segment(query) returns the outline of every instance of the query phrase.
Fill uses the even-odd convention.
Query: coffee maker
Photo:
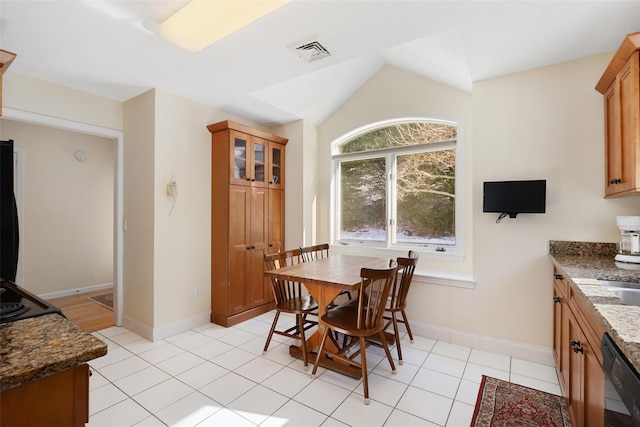
[[[633,267],[637,264],[640,264],[640,216],[617,216],[616,219],[617,225],[621,232],[621,239],[618,248],[618,253],[615,257],[616,265],[622,268],[629,267]]]

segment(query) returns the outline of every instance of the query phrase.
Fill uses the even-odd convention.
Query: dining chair
[[[324,243],[315,245],[302,247],[300,249],[303,262],[308,262],[328,257],[329,255],[329,243]],[[348,300],[352,299],[351,293],[346,290],[341,290],[337,297],[343,295],[347,296]],[[337,305],[333,302],[329,306],[329,308],[333,308]]]
[[[398,323],[404,323],[411,343],[414,342],[413,336],[405,310],[407,301],[407,297],[419,256],[414,251],[409,251],[407,258],[401,257],[397,258],[397,272],[396,279],[393,285],[388,298],[384,318],[386,322],[384,328],[385,332],[392,324],[393,326],[397,352],[400,366],[404,364],[403,363]],[[396,317],[399,312],[403,316],[401,320]]]
[[[361,268],[361,281],[356,304],[346,304],[327,311],[321,318],[321,322],[325,327],[318,352],[311,375],[315,376],[320,361],[323,356],[360,368],[362,372],[364,393],[364,403],[369,405],[369,396],[366,355],[366,349],[370,343],[365,339],[376,335],[381,341],[383,346],[393,374],[397,372],[388,346],[384,338],[384,321],[383,317],[387,299],[392,286],[395,280],[397,268],[395,260],[391,260],[388,269],[373,269]],[[340,347],[333,335],[328,332],[342,333],[353,338],[347,346]],[[339,349],[336,353],[327,353],[326,345],[327,339],[331,340],[335,347]],[[359,354],[360,362],[356,359]],[[356,350],[355,345],[360,345]]]
[[[306,344],[305,331],[316,325],[317,321],[307,319],[308,314],[317,314],[317,304],[308,292],[303,292],[304,287],[301,283],[272,277],[271,281],[274,294],[276,311],[268,337],[262,353],[266,354],[274,333],[301,341],[301,345],[305,370],[309,369]],[[264,255],[265,271],[277,269],[287,266],[301,263],[300,248],[292,250]],[[295,314],[297,324],[284,330],[277,330],[277,324],[281,313]]]

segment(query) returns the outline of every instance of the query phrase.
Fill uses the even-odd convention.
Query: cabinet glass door
[[[266,141],[261,140],[256,138],[252,138],[253,146],[253,170],[254,170],[252,182],[259,185],[266,185]]]
[[[281,144],[272,143],[270,149],[270,154],[271,158],[270,165],[271,166],[270,187],[275,188],[284,188],[284,146],[280,145]]]
[[[248,144],[247,138],[243,138],[236,135],[233,140],[234,162],[233,178],[239,180],[246,181],[248,177],[247,176],[247,165],[248,161],[247,154],[247,142]]]

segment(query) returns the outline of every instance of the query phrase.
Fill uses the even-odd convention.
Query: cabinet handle
[[[583,348],[581,345],[580,341],[572,340],[570,340],[570,345],[572,346],[572,350],[576,353],[581,352],[579,353],[584,353],[584,349]]]
[[[563,276],[559,274],[555,274],[554,277],[557,280],[563,280]]]
[[[614,178],[609,181],[609,184],[620,184],[622,182],[621,178]]]
[[[561,303],[561,298],[557,296],[554,296],[553,299],[554,303]]]

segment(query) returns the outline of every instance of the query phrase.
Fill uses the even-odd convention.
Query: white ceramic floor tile
[[[91,391],[89,395],[89,414],[92,415],[116,404],[128,398],[128,396],[112,384],[110,383]]]
[[[452,376],[439,372],[424,368],[421,368],[411,383],[412,386],[416,387],[453,399],[457,392],[460,381],[460,378]]]
[[[173,376],[175,376],[205,362],[205,360],[200,357],[188,352],[184,352],[164,361],[157,363],[155,366]]]
[[[343,388],[326,382],[317,378],[296,395],[293,399],[327,415],[330,415],[338,405],[342,403],[350,393],[349,391]],[[322,399],[318,399],[318,396],[322,396]]]
[[[225,335],[218,338],[220,341],[224,342],[233,346],[238,346],[243,344],[256,338],[256,335],[242,330],[238,330],[233,333]]]
[[[450,409],[454,400],[414,387],[410,386],[405,393],[398,404],[396,408],[440,425],[444,425],[449,415]]]
[[[137,355],[141,353],[161,347],[168,344],[166,341],[162,340],[152,342],[145,339],[140,340],[136,341],[124,345],[124,348]]]
[[[184,352],[185,350],[181,348],[170,343],[168,343],[160,347],[156,348],[140,353],[138,356],[146,360],[150,363],[155,364],[171,358],[176,356]]]
[[[338,407],[332,415],[332,417],[348,425],[355,427],[369,427],[382,426],[391,413],[393,408],[370,398],[368,406],[364,404],[363,396],[353,393]]]
[[[230,345],[217,340],[214,340],[210,342],[200,346],[194,348],[189,351],[193,353],[206,360],[210,360],[215,357],[220,355],[233,349],[233,346]]]
[[[511,364],[511,371],[512,373],[537,379],[555,384],[559,383],[557,372],[555,367],[513,358]]]
[[[432,353],[438,354],[461,360],[467,361],[471,352],[471,348],[463,346],[448,343],[441,341],[439,341],[433,346]]]
[[[229,403],[256,386],[258,384],[232,372],[201,388],[199,391],[222,405],[228,405]]]
[[[126,332],[121,334],[120,334],[110,337],[110,340],[121,346],[137,341],[142,339],[142,337],[132,332]]]
[[[401,348],[403,357],[403,363],[408,363],[420,366],[424,363],[429,353],[426,351],[416,348],[411,344],[407,340],[405,344],[404,340],[401,344]],[[397,349],[391,350],[394,361],[397,360]]]
[[[128,329],[122,327],[118,327],[114,326],[115,327],[111,327],[97,331],[100,334],[107,338],[109,338],[122,334],[130,332]]]
[[[256,358],[257,356],[244,350],[236,348],[230,350],[211,359],[212,362],[217,364],[225,368],[230,370],[234,370],[238,368],[252,360]]]
[[[229,427],[253,427],[257,425],[253,423],[234,412],[226,408],[224,408],[206,419],[202,423],[198,424],[198,427],[218,427],[222,426]]]
[[[149,412],[130,398],[128,398],[116,404],[90,416],[89,423],[85,426],[90,427],[103,427],[126,426],[133,426],[151,415]]]
[[[469,357],[468,361],[474,363],[481,365],[490,367],[501,370],[508,371],[510,370],[510,357],[508,356],[498,354],[475,349],[472,349],[471,353]]]
[[[256,357],[238,368],[234,372],[242,376],[255,382],[260,383],[276,373],[284,367],[282,365],[261,357]]]
[[[119,388],[130,396],[133,396],[143,391],[159,384],[169,379],[170,375],[154,366],[151,366],[147,368],[116,381],[114,384]]]
[[[113,382],[147,368],[151,366],[148,362],[134,355],[130,357],[108,365],[98,370],[100,374],[110,381]]]
[[[407,384],[372,373],[368,375],[369,385],[369,396],[371,400],[375,400],[390,406],[394,407],[398,402],[408,387]],[[363,386],[359,385],[355,390],[355,393],[364,396]]]
[[[354,391],[358,387],[359,387],[362,381],[361,379],[355,379],[349,376],[327,369],[321,374],[316,374],[316,378],[318,378],[322,380],[341,387],[349,391]],[[309,371],[310,374],[312,372],[312,368]]]
[[[253,354],[258,355],[262,355],[264,346],[266,342],[266,334],[261,336],[257,336],[251,340],[242,344],[238,347]]]
[[[466,365],[465,361],[438,354],[430,353],[422,366],[422,367],[461,378],[463,374]]]
[[[196,366],[176,376],[176,378],[195,389],[199,389],[221,377],[229,373],[230,371],[215,364],[210,362],[206,362]]]
[[[163,382],[145,390],[133,396],[134,400],[135,400],[149,411],[154,414],[166,407],[176,402],[193,392],[193,389],[177,380],[173,378],[171,378]]]
[[[113,349],[108,350],[107,354],[101,357],[92,360],[88,362],[91,367],[95,369],[100,369],[111,364],[128,358],[134,355],[122,347],[118,347]]]
[[[455,400],[471,405],[475,406],[477,400],[480,384],[475,382],[463,379],[460,383],[457,394],[456,395]]]
[[[204,334],[197,333],[193,333],[193,334],[178,340],[170,342],[171,343],[184,349],[189,350],[201,346],[210,342],[214,339]]]
[[[153,415],[151,415],[135,425],[135,427],[166,427],[166,425]]]
[[[463,376],[463,380],[464,379],[480,383],[482,379],[482,375],[485,375],[504,380],[509,382],[509,372],[471,363],[467,363]]]
[[[227,407],[247,419],[256,424],[260,424],[290,399],[261,385],[257,385],[227,405]]]
[[[177,342],[175,341],[181,340],[188,337],[193,335],[197,333],[196,332],[192,330],[189,330],[173,335],[169,337],[165,338],[165,341],[172,343]]]
[[[399,410],[394,409],[385,424],[385,427],[409,427],[407,426],[416,427],[441,427],[436,424]]]
[[[323,425],[328,416],[290,399],[288,402],[279,409],[261,424],[261,427],[315,427]]]
[[[407,364],[400,366],[396,366],[396,372],[394,375],[391,371],[387,361],[383,359],[376,367],[373,371],[373,373],[389,378],[393,380],[402,382],[408,384],[411,382],[420,368],[417,365]]]
[[[446,427],[458,427],[465,426],[465,427],[470,425],[474,410],[475,405],[468,405],[459,401],[455,401],[452,406],[450,414],[447,420]]]
[[[290,398],[297,394],[306,386],[313,381],[309,375],[287,367],[283,367],[283,368],[262,382],[262,385],[271,389]]]
[[[95,389],[103,386],[109,383],[109,381],[101,375],[99,374],[97,370],[91,369],[91,374],[89,380],[89,388],[90,392]]]
[[[322,425],[322,427],[349,427],[348,425],[341,422],[333,418],[329,417]]]
[[[199,329],[199,333],[201,333],[215,339],[219,339],[221,337],[234,332],[235,330],[232,328],[227,328],[219,325],[211,324],[210,328],[203,329]]]
[[[180,426],[187,427],[194,426],[201,422],[218,411],[222,409],[222,407],[206,396],[198,392],[193,392],[176,402],[162,409],[155,414],[161,421],[171,426]]]
[[[526,387],[532,388],[556,395],[561,395],[561,390],[559,384],[555,384],[533,378],[512,373],[511,376],[510,381],[514,383],[522,385]]]
[[[413,346],[414,348],[429,352],[431,352],[433,348],[437,341],[429,338],[421,337],[414,335],[414,342],[412,343],[408,342],[407,346]],[[404,345],[404,342],[401,344]]]

